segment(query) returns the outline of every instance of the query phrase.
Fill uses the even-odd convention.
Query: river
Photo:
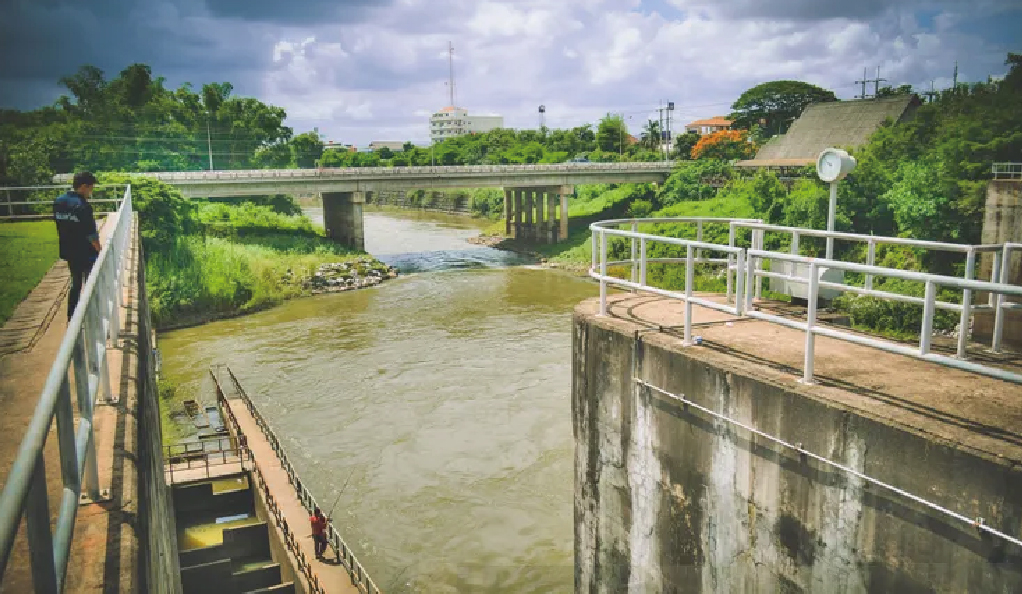
[[[516,255],[467,243],[481,223],[455,214],[365,212],[366,250],[402,271],[401,277],[371,289],[299,299],[257,314],[160,335],[164,377],[181,384],[184,391],[211,400],[207,368],[216,362],[229,364],[284,443],[299,472],[324,508],[340,497],[333,521],[386,594],[409,592],[567,593],[573,591],[573,441],[570,411],[571,311],[578,302],[597,293],[595,285],[569,274],[529,265]]]

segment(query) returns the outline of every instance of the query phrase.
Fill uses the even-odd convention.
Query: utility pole
[[[669,101],[667,107],[667,114],[666,149],[669,159],[669,154],[673,145],[672,138],[671,116],[674,109],[674,101]]]
[[[880,65],[877,68],[877,78],[873,80],[875,84],[875,89],[874,98],[879,98],[880,81],[886,82],[886,79],[880,78]]]
[[[211,138],[209,117],[207,117],[207,137],[209,160],[209,170],[212,171],[213,169],[213,160],[211,146]]]
[[[957,89],[958,83],[958,63],[956,59],[955,63],[953,77],[953,84],[952,89]]]
[[[860,95],[855,96],[855,98],[862,99],[867,98],[866,93],[866,85],[869,81],[866,79],[867,75],[867,71],[865,67],[864,69],[863,79],[855,81],[855,84],[862,84],[862,90]]]
[[[862,84],[862,91],[861,95],[858,95],[854,98],[862,99],[877,98],[879,94],[879,83],[882,81],[886,82],[886,79],[880,78],[880,68],[878,65],[877,70],[877,78],[873,79],[867,79],[867,70],[865,67],[864,70],[863,79],[855,81],[856,84]],[[872,95],[867,95],[866,86],[869,83],[874,83],[875,87],[875,93]]]
[[[661,99],[660,103],[660,107],[658,109],[659,119],[659,123],[657,131],[657,137],[658,149],[663,157],[664,152],[663,141],[664,119],[664,114],[663,103]]]
[[[449,84],[450,104],[452,107],[456,107],[455,98],[456,100],[455,89],[455,83],[453,63],[453,56],[454,52],[452,43],[449,41],[449,67],[450,77]]]
[[[938,94],[934,88],[934,83],[931,79],[930,84],[930,90],[923,93],[926,98],[928,103],[932,103]]]

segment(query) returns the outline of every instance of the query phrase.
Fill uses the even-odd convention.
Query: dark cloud
[[[336,23],[348,23],[365,21],[374,10],[389,10],[392,0],[292,0],[284,3],[279,0],[206,0],[205,3],[211,15],[220,18],[230,18],[251,21],[260,21],[291,25],[313,24],[328,21]]]

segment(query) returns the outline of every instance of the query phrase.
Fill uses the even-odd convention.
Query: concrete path
[[[301,504],[296,493],[270,444],[265,438],[242,399],[226,399],[226,403],[233,413],[252,453],[255,463],[259,468],[289,526],[291,527],[303,552],[312,563],[320,584],[328,594],[358,594],[359,590],[352,583],[347,571],[339,564],[315,560],[314,547],[309,519],[310,515]],[[328,548],[328,555],[332,552]]]
[[[44,276],[39,283],[18,306],[11,317],[0,329],[0,358],[13,353],[29,351],[40,341],[58,312],[63,312],[66,308],[66,297],[70,284],[70,276],[66,261],[58,260]]]

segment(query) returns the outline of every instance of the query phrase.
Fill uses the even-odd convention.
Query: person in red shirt
[[[328,519],[324,517],[319,507],[315,507],[314,513],[310,518],[313,540],[314,538],[315,554],[317,559],[322,560],[327,547],[327,543],[326,528]]]

